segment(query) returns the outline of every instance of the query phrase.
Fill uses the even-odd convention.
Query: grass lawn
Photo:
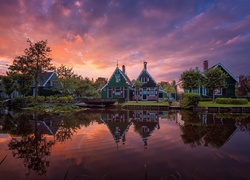
[[[203,107],[250,107],[250,103],[248,101],[248,104],[244,105],[240,105],[226,104],[220,104],[214,103],[211,101],[207,102],[200,102],[198,105],[198,106]]]

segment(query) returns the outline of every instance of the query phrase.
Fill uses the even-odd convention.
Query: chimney
[[[208,70],[208,60],[204,60],[203,65],[203,70],[204,72]]]
[[[123,65],[122,67],[122,71],[125,75],[125,65]]]
[[[144,69],[147,70],[147,62],[144,61]]]

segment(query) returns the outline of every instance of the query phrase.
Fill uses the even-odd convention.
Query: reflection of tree
[[[34,133],[31,133],[32,127],[29,121],[27,120],[22,118],[17,120],[17,127],[15,135],[16,134],[21,135],[21,138],[12,138],[12,139],[8,145],[10,150],[13,150],[13,157],[20,158],[24,160],[24,166],[28,168],[28,171],[26,175],[29,176],[31,169],[39,175],[43,175],[46,173],[46,169],[49,165],[49,161],[46,158],[46,156],[50,155],[51,148],[54,143],[53,141],[46,142],[46,138],[43,137],[42,133],[43,132],[38,130],[37,126],[38,122],[37,120],[37,116],[35,116],[35,122],[33,130]]]
[[[190,124],[188,125],[180,126],[181,129],[183,133],[181,136],[183,140],[184,143],[186,144],[190,144],[191,148],[192,147],[200,146],[204,142],[202,138],[205,134],[204,127],[200,127],[196,125],[192,125]]]
[[[198,113],[189,111],[190,112],[184,111],[186,112],[182,112],[182,118],[185,122],[184,125],[181,125],[180,128],[183,133],[181,136],[184,143],[186,144],[190,144],[191,147],[194,147],[202,145],[207,146],[211,145],[210,146],[218,148],[223,146],[230,138],[233,133],[236,129],[234,122],[234,119],[222,118],[223,117],[218,118],[212,114],[202,114],[198,115]]]
[[[235,121],[235,126],[239,128],[241,132],[242,131],[249,131],[250,133],[250,120],[249,119],[237,118]]]
[[[67,140],[72,139],[72,137],[77,130],[80,129],[80,123],[76,117],[73,113],[71,113],[67,115],[63,115],[62,117],[57,117],[61,119],[59,125],[58,129],[55,136],[56,140],[56,141],[63,142]]]

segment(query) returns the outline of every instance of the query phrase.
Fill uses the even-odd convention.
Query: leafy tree
[[[134,82],[134,86],[136,91],[136,101],[138,104],[138,100],[139,92],[138,94],[139,89],[142,85],[141,81],[137,80]]]
[[[249,97],[250,93],[250,75],[240,75],[239,78],[239,83],[237,85],[237,94],[240,96],[246,96],[248,95]]]
[[[99,90],[107,83],[107,79],[106,78],[98,77],[94,83],[94,87],[98,90]]]
[[[9,97],[10,98],[11,98],[11,94],[17,89],[17,82],[16,84],[17,76],[15,74],[11,73],[7,73],[7,76],[3,76],[2,79],[2,83],[4,86],[4,91]]]
[[[73,71],[73,68],[68,68],[64,65],[59,66],[56,70],[57,76],[59,77],[59,81],[60,81],[62,85],[60,89],[59,87],[59,90],[62,90],[64,95],[68,94],[67,93],[67,90],[70,89],[74,89],[75,87],[75,85],[72,79],[76,76],[73,75],[75,75]]]
[[[171,93],[175,93],[176,91],[174,87],[175,86],[175,82],[174,80],[171,84],[168,82],[161,81],[158,85],[159,85],[161,89],[163,89],[166,93],[167,91],[168,97],[169,99],[171,94]]]
[[[17,86],[18,84],[17,91],[20,92],[22,95],[26,96],[25,95],[30,92],[30,85],[32,84],[33,80],[32,76],[28,74],[18,74],[17,79]]]
[[[215,90],[218,89],[223,88],[227,86],[226,82],[226,78],[227,76],[220,68],[217,68],[213,69],[209,69],[209,70],[205,72],[206,77],[205,82],[205,87],[208,89],[212,91],[213,97],[213,103],[215,98],[215,96],[214,98]]]
[[[26,41],[29,43],[29,47],[24,50],[24,55],[18,56],[14,59],[13,63],[9,68],[10,71],[15,73],[22,74],[26,74],[30,75],[34,78],[35,88],[35,100],[37,103],[38,90],[38,86],[39,82],[38,79],[40,74],[46,71],[56,69],[52,66],[51,62],[52,58],[50,58],[50,54],[51,50],[49,46],[47,46],[47,40],[43,41],[39,41],[35,43],[33,43],[29,40]]]
[[[187,89],[188,89],[191,94],[192,90],[193,89],[197,89],[201,85],[203,78],[203,77],[199,71],[196,71],[192,69],[185,71],[181,74],[179,81],[180,79],[182,88]]]

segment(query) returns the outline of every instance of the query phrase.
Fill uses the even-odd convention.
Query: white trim
[[[54,70],[48,79],[47,77],[47,80],[45,82],[42,86],[43,88],[53,76],[55,73],[55,72]],[[41,88],[41,85],[40,86]]]

